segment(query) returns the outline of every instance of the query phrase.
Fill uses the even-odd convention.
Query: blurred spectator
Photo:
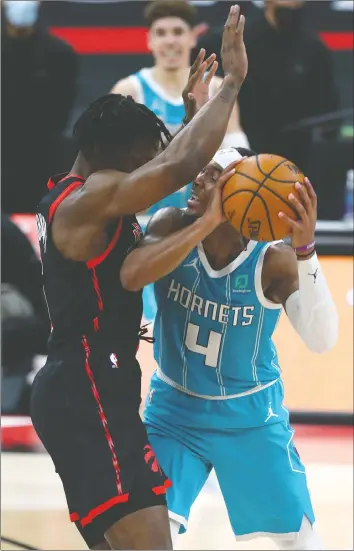
[[[196,8],[186,0],[156,0],[147,5],[145,16],[149,28],[148,43],[154,59],[154,66],[150,68],[144,68],[137,73],[121,80],[114,86],[113,92],[131,96],[137,101],[144,104],[160,117],[173,135],[180,128],[185,114],[182,93],[188,79],[190,64],[191,53],[197,42],[193,28],[196,16]],[[224,142],[224,146],[248,146],[248,141],[241,128],[239,122],[238,109],[236,105],[230,120],[227,135]],[[164,206],[172,205],[178,207],[185,206],[185,199],[181,193],[177,193],[154,206],[148,211],[152,213]],[[210,87],[211,93],[214,94],[221,83],[221,78],[214,77]]]
[[[242,122],[254,149],[258,151],[269,152],[287,157],[297,164],[303,171],[307,172],[311,142],[311,129],[287,131],[284,128],[306,118],[334,111],[338,108],[338,102],[331,61],[331,54],[319,39],[306,31],[303,26],[304,1],[266,0],[264,14],[252,25],[246,27],[245,38],[249,61],[249,73],[239,95],[239,101]]]
[[[71,47],[57,38],[52,36],[38,24],[40,2],[35,0],[24,1],[3,1],[1,6],[2,14],[2,177],[2,208],[7,213],[34,212],[43,192],[48,175],[52,173],[56,153],[74,101],[78,68],[77,57]]]
[[[305,2],[300,0],[265,0],[264,11],[255,21],[247,21],[245,29],[245,40],[249,62],[248,74],[238,97],[242,124],[253,148],[258,151],[282,155],[294,161],[302,170],[307,171],[311,142],[311,130],[285,131],[284,127],[295,124],[303,119],[334,111],[338,108],[338,98],[332,69],[331,54],[320,40],[304,28],[303,21]],[[198,46],[207,48],[207,54],[211,51],[221,52],[221,30],[211,29],[205,36],[201,36]]]
[[[1,253],[2,261],[1,284],[1,322],[2,356],[1,360],[2,376],[2,413],[28,414],[28,405],[29,389],[26,377],[32,369],[33,358],[37,354],[46,354],[49,331],[49,320],[42,290],[41,271],[41,265],[30,243],[18,227],[10,219],[6,214],[2,213],[1,222]]]

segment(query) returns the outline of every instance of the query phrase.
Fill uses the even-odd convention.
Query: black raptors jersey
[[[108,245],[100,256],[87,262],[72,261],[63,257],[53,243],[51,231],[51,225],[55,212],[59,205],[71,192],[84,184],[84,179],[70,174],[65,176],[61,175],[50,179],[48,185],[50,190],[39,204],[37,216],[37,227],[43,271],[43,284],[52,326],[52,330],[49,342],[49,358],[67,358],[71,359],[91,356],[92,362],[98,371],[101,357],[103,363],[109,362],[109,369],[129,367],[136,364],[135,356],[139,340],[139,332],[142,313],[142,293],[125,291],[120,282],[120,269],[127,254],[135,247],[141,236],[141,229],[135,216],[121,217],[107,226]],[[74,364],[70,369],[76,369]]]

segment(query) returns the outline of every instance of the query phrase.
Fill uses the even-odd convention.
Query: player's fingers
[[[207,69],[209,69],[209,68],[214,62],[216,58],[216,54],[214,53],[210,55],[205,61]]]
[[[310,181],[307,177],[305,177],[304,182],[305,185],[312,204],[313,208],[317,209],[317,196],[312,185]]]
[[[225,29],[231,31],[235,31],[237,25],[239,14],[240,9],[238,5],[234,5],[232,6],[231,6],[227,20],[225,24]]]
[[[286,222],[292,230],[295,229],[300,229],[299,223],[295,221],[288,217],[284,212],[281,211],[278,213],[278,217]]]
[[[202,48],[199,53],[196,59],[191,67],[189,76],[191,77],[196,71],[200,65],[204,60],[206,54],[206,50],[203,48]]]
[[[235,168],[228,168],[228,169],[223,171],[218,180],[216,186],[220,188],[221,187],[235,174]]]
[[[215,75],[218,68],[218,62],[216,61],[214,61],[205,79],[205,84],[209,86],[211,82]]]
[[[308,194],[306,186],[299,183],[295,183],[295,188],[298,192],[300,196],[301,202],[305,209],[308,215],[311,213],[312,207],[309,195]]]
[[[192,91],[197,82],[200,82],[202,79],[206,69],[206,62],[204,61],[199,67],[194,74],[190,77],[188,82],[187,85],[184,90],[184,94],[187,94]]]
[[[241,15],[239,19],[238,25],[237,26],[236,33],[238,36],[238,37],[242,38],[243,36],[245,24],[245,16],[243,15]]]
[[[295,208],[301,220],[304,220],[307,216],[307,212],[305,206],[298,200],[294,194],[290,193],[288,197],[289,200],[291,201]]]
[[[245,157],[241,157],[243,158],[234,161],[229,164],[223,171],[224,172],[222,173],[227,172],[232,169],[233,169],[245,159]]]

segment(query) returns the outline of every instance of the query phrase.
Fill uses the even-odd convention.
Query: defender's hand
[[[231,75],[235,80],[240,88],[247,74],[248,66],[248,60],[243,35],[245,22],[245,18],[242,14],[240,17],[240,7],[236,5],[231,7],[228,18],[225,25],[223,34],[221,54],[223,67],[225,75]]]
[[[211,81],[215,74],[219,64],[215,61],[216,55],[212,54],[208,59],[204,61],[206,51],[203,48],[199,53],[194,63],[191,68],[188,81],[182,95],[186,114],[184,120],[184,125],[191,121],[196,113],[209,99],[209,86]],[[207,75],[205,74],[209,71]]]
[[[279,218],[283,219],[287,222],[291,229],[291,244],[294,249],[305,247],[314,242],[315,238],[315,232],[317,217],[317,196],[308,178],[305,178],[304,185],[296,182],[295,187],[300,196],[300,200],[297,199],[294,194],[289,194],[289,200],[292,202],[298,213],[299,220],[295,221],[291,219],[283,212],[279,212]],[[306,250],[302,253],[297,251],[297,256],[308,256],[311,250]]]

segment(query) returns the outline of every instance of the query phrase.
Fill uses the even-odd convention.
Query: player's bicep
[[[183,224],[183,216],[181,210],[173,207],[168,207],[159,210],[152,216],[148,224],[143,239],[139,242],[139,247],[147,246],[162,240],[180,229]]]
[[[299,289],[299,284],[297,260],[296,255],[292,248],[282,242],[269,248],[266,254],[262,277],[264,276],[265,288],[264,294],[266,298],[275,303],[281,304],[285,307],[286,302],[290,295]]]

